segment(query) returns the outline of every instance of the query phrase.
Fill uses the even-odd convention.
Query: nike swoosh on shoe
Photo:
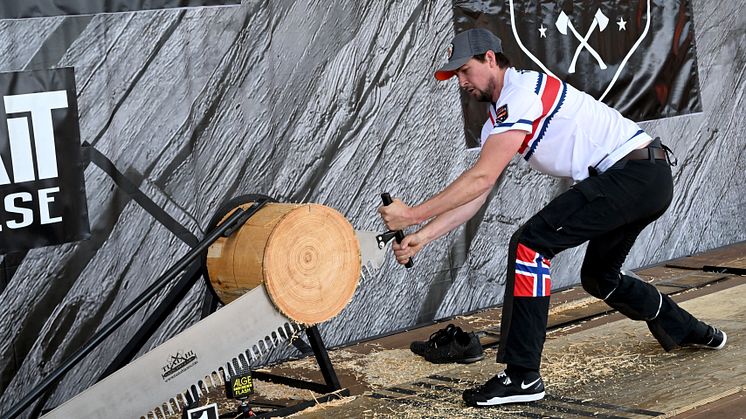
[[[528,384],[523,384],[526,383],[522,381],[521,383],[521,387],[524,391],[525,390],[536,384],[537,382],[541,380],[540,376],[539,378]]]

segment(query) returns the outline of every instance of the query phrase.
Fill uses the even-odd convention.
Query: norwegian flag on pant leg
[[[515,269],[514,297],[538,297],[549,296],[551,288],[550,271],[550,261],[537,252],[524,245],[519,243],[517,247]]]

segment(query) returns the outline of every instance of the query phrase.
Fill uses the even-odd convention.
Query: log
[[[267,203],[235,233],[227,238],[220,238],[208,249],[206,261],[209,282],[222,303],[227,304],[254,288],[263,284],[276,308],[293,321],[308,325],[318,324],[335,316],[349,303],[357,286],[361,272],[361,259],[359,243],[353,228],[346,218],[334,209],[318,204]],[[251,206],[250,202],[239,206],[245,209]],[[224,220],[235,210],[230,210]]]

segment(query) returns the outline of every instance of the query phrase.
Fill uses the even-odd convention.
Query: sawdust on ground
[[[612,382],[617,378],[655,370],[667,363],[691,362],[691,354],[682,351],[665,353],[649,333],[639,330],[624,332],[624,338],[604,339],[597,336],[586,336],[574,335],[577,339],[568,339],[566,344],[546,346],[542,363],[542,376],[551,394],[573,394],[572,389],[591,384],[597,386]],[[399,404],[380,400],[366,403],[366,408],[356,411],[355,415],[343,417],[379,418],[384,417],[407,418],[440,418],[447,417],[470,418],[517,417],[536,414],[533,410],[518,405],[481,409],[467,407],[461,399],[461,392],[465,389],[484,382],[505,367],[494,362],[495,349],[485,351],[485,360],[469,365],[451,365],[443,371],[437,373],[462,380],[453,386],[452,391],[432,391],[411,387],[417,391],[416,395],[401,395]],[[418,381],[433,373],[422,373],[409,375],[408,383]],[[598,394],[598,399],[605,399],[608,395]],[[318,417],[307,410],[310,419]],[[329,414],[338,414],[340,410],[334,410]],[[547,340],[554,339],[551,332]],[[367,365],[376,365],[372,361]],[[391,382],[387,387],[395,385]],[[405,382],[400,384],[407,387]]]
[[[319,403],[300,412],[298,412],[286,417],[299,417],[305,414],[322,413],[326,413],[325,411],[333,409],[347,404],[358,398],[358,396],[350,396],[346,397],[342,397],[338,399],[334,399],[323,403]]]
[[[626,339],[614,340],[600,339],[596,336],[587,336],[576,339],[568,339],[568,343],[557,347],[548,344],[543,355],[542,368],[542,376],[550,389],[560,392],[577,386],[581,386],[591,383],[602,383],[623,375],[627,376],[645,371],[651,371],[663,363],[676,357],[677,353],[666,353],[649,333],[635,332],[625,332]],[[552,333],[547,337],[552,340]]]
[[[383,388],[411,381],[414,378],[435,374],[453,368],[453,364],[433,364],[426,361],[421,357],[414,355],[409,349],[391,349],[374,351],[364,355],[344,349],[328,352],[336,371],[344,371],[367,383],[373,388]],[[310,357],[295,361],[285,362],[283,366],[295,371],[303,371],[314,372],[319,370],[314,358]]]

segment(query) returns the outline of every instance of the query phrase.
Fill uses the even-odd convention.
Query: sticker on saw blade
[[[254,393],[253,379],[249,370],[249,372],[244,373],[232,376],[230,380],[228,389],[230,389],[229,394],[226,395],[230,398],[238,399],[247,397]]]
[[[198,363],[196,354],[192,350],[183,352],[179,350],[175,355],[171,355],[166,365],[165,364],[162,368],[163,373],[161,375],[164,381],[167,382],[194,366]]]
[[[217,403],[206,405],[198,408],[187,410],[187,419],[219,419],[219,413]]]

